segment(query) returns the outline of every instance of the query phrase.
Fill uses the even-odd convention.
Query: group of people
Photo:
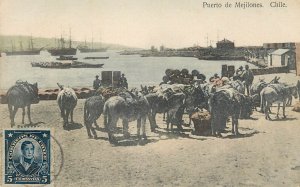
[[[128,89],[128,84],[127,80],[125,76],[125,74],[122,74],[118,82],[118,87],[124,88]],[[93,82],[93,88],[96,90],[100,88],[101,86],[101,80],[100,80],[98,75],[96,75],[96,78]]]
[[[236,70],[234,76],[233,74],[232,80],[234,81],[238,80],[244,84],[246,91],[247,95],[251,94],[250,93],[250,88],[253,82],[254,76],[252,70],[248,68],[250,67],[247,65],[245,65],[245,70],[243,66],[241,66]],[[221,86],[227,82],[229,81],[229,79],[228,77],[224,77],[220,78],[220,77],[217,73],[209,79],[209,81],[217,85]]]
[[[234,76],[231,78],[234,80],[240,80],[245,86],[247,94],[248,96],[250,93],[250,88],[252,84],[254,77],[253,73],[247,64],[246,66],[245,64],[245,70],[242,65],[236,70]],[[120,78],[118,83],[118,87],[124,88],[128,89],[128,84],[125,74],[122,74]],[[218,86],[218,84],[222,84],[222,80],[217,73],[213,75],[215,76],[210,77],[209,81],[211,82],[215,82]],[[100,88],[101,86],[101,80],[100,80],[98,75],[96,75],[96,78],[93,83],[93,88],[96,90]],[[198,81],[194,81],[194,82],[199,83],[205,83],[205,77],[204,80],[200,79]],[[163,80],[163,82],[159,84],[167,84],[168,80]]]
[[[253,73],[251,69],[250,70],[248,65],[245,65],[245,69],[243,69],[243,66],[241,66],[236,70],[234,78],[237,79],[238,79],[244,83],[246,90],[248,96],[250,93],[250,88],[253,82],[254,77]]]

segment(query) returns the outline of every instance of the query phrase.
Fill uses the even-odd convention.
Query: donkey
[[[126,91],[119,94],[119,96],[115,96],[111,97],[105,102],[103,110],[104,120],[104,125],[108,131],[108,135],[110,143],[117,143],[117,141],[113,134],[113,132],[116,127],[118,119],[121,117],[123,125],[123,134],[126,139],[130,137],[128,130],[128,124],[132,121],[137,120],[137,134],[139,141],[143,137],[146,141],[147,138],[145,130],[145,125],[147,116],[150,110],[149,104],[147,100],[144,95],[139,92],[137,92],[134,94],[128,91]],[[140,129],[142,126],[142,137],[140,135]]]
[[[97,124],[96,120],[100,117],[103,112],[103,108],[104,106],[105,100],[103,96],[99,95],[100,96],[93,96],[87,99],[86,100],[84,104],[84,123],[86,127],[88,136],[90,138],[92,138],[91,131],[95,139],[97,138],[97,135],[95,130],[92,126],[93,122],[95,126],[95,127],[99,129],[99,127]]]
[[[275,76],[269,83],[265,82],[263,79],[258,82],[253,84],[250,89],[250,95],[254,98],[253,100],[255,109],[257,112],[257,108],[255,107],[260,107],[260,112],[264,113],[264,105],[261,105],[261,96],[260,94],[262,90],[266,87],[271,84],[278,84],[279,82],[280,77]],[[269,112],[271,112],[270,110]],[[288,100],[289,102],[289,99]]]
[[[61,117],[63,118],[64,122],[63,126],[66,127],[68,124],[68,120],[70,114],[71,119],[71,123],[74,123],[73,118],[73,111],[76,105],[77,105],[77,101],[78,99],[75,92],[72,88],[64,87],[58,83],[57,84],[61,90],[58,94],[57,98],[57,102],[61,112]]]
[[[232,118],[232,133],[236,135],[238,135],[239,134],[238,129],[238,121],[240,114],[241,110],[242,110],[247,113],[251,113],[252,111],[251,107],[245,107],[245,102],[247,101],[247,97],[246,96],[231,88],[229,89],[221,89],[217,91],[210,96],[209,103],[209,108],[211,115],[211,124],[212,134],[213,136],[218,135],[216,136],[221,136],[221,132],[225,127],[226,125],[226,121],[230,115]]]
[[[14,119],[17,112],[18,108],[22,108],[23,112],[22,113],[22,124],[24,124],[25,111],[25,107],[27,107],[27,111],[29,122],[31,125],[32,123],[30,113],[30,108],[31,104],[34,104],[39,103],[38,89],[38,85],[37,83],[31,84],[26,81],[27,82],[18,82],[8,90],[6,95],[7,95],[9,113],[10,113],[11,126],[12,128],[15,124]]]
[[[272,105],[272,103],[278,103],[277,118],[279,118],[279,115],[280,103],[283,103],[283,118],[286,118],[285,111],[287,100],[293,96],[297,99],[298,98],[297,87],[295,86],[287,86],[284,84],[280,83],[278,84],[271,84],[266,87],[262,90],[260,94],[261,96],[261,105],[264,105],[265,107],[265,119],[270,120],[272,120],[269,115],[269,110]]]

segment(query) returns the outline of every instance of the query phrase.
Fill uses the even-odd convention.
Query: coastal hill
[[[14,50],[26,50],[31,48],[30,45],[31,36],[16,36],[4,35],[0,35],[0,51],[10,51],[12,50],[12,46],[14,46]],[[34,48],[38,49],[42,48],[46,49],[53,48],[57,47],[58,40],[59,39],[55,38],[54,38],[32,37],[33,45]],[[130,47],[126,46],[117,44],[94,42],[93,44],[93,48],[106,48],[110,50],[122,50],[137,49]],[[72,47],[82,46],[85,45],[85,41],[72,41]],[[65,38],[65,47],[69,47],[69,38]],[[86,44],[90,47],[92,46],[92,42],[86,42]]]

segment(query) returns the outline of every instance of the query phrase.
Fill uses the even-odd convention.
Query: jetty
[[[107,56],[105,57],[84,57],[84,59],[108,59],[110,57]]]

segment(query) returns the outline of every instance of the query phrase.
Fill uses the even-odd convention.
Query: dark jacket
[[[21,163],[18,163],[16,167],[18,171],[22,174],[27,175],[32,175],[36,173],[37,173],[40,168],[40,166],[37,162],[33,161],[29,168],[25,171],[25,169]]]

